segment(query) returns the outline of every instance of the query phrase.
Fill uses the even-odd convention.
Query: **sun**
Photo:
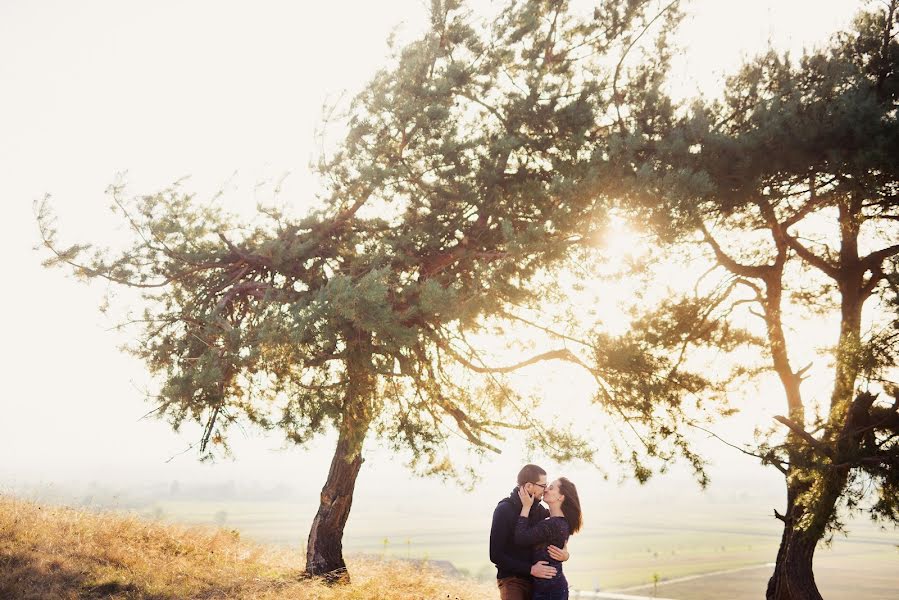
[[[597,247],[604,258],[612,263],[636,260],[646,255],[648,247],[644,242],[640,231],[630,222],[618,215],[612,215],[604,228],[597,236]]]

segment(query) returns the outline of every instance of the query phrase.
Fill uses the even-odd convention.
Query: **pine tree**
[[[341,543],[367,436],[374,435],[412,454],[412,467],[422,473],[456,476],[446,440],[459,434],[478,451],[496,450],[504,429],[528,427],[554,458],[592,457],[591,444],[531,420],[527,403],[508,386],[502,375],[518,367],[565,356],[563,349],[546,352],[507,367],[488,366],[467,340],[510,305],[534,305],[542,296],[536,277],[593,239],[601,206],[616,181],[601,177],[607,157],[593,148],[611,130],[603,123],[629,85],[614,61],[639,41],[653,22],[673,24],[675,10],[646,1],[602,2],[590,14],[579,15],[563,0],[512,2],[484,26],[456,0],[433,0],[429,32],[397,51],[392,63],[376,74],[350,106],[344,143],[317,166],[327,183],[319,209],[298,218],[266,208],[267,224],[248,226],[199,202],[178,187],[131,199],[119,185],[111,189],[114,207],[132,227],[134,244],[121,253],[93,249],[88,243],[61,247],[48,204],[37,207],[45,247],[53,253],[46,266],[67,266],[86,280],[101,279],[144,290],[143,330],[131,349],[161,381],[155,412],[176,427],[191,421],[202,425],[201,453],[227,447],[229,425],[242,421],[281,431],[298,445],[333,427],[340,435],[307,544],[306,572],[346,579]]]
[[[633,186],[623,196],[621,208],[639,216],[655,236],[661,254],[684,252],[710,266],[690,294],[646,316],[644,322],[665,325],[651,337],[642,335],[645,353],[671,348],[664,340],[679,339],[687,352],[703,344],[708,334],[758,319],[757,343],[767,362],[761,370],[774,373],[782,386],[785,414],[775,417],[777,429],[760,436],[755,447],[741,447],[784,475],[787,508],[773,513],[783,524],[783,536],[766,596],[772,600],[820,600],[812,565],[816,546],[841,528],[841,509],[861,511],[892,524],[899,523],[899,393],[894,380],[899,341],[896,312],[899,199],[899,50],[896,0],[888,1],[884,10],[859,14],[851,32],[837,34],[828,48],[804,54],[797,62],[772,51],[748,63],[728,81],[720,101],[697,101],[681,119],[670,111],[650,113],[661,117],[630,120],[626,129],[627,149],[613,162],[634,166],[625,175]],[[811,365],[800,367],[789,328],[790,318],[813,320],[832,314],[839,323],[831,356],[831,396],[819,415],[801,387]],[[721,350],[711,372],[725,362],[721,357],[742,361],[727,337],[711,345]],[[756,375],[759,364],[738,364],[744,375]]]

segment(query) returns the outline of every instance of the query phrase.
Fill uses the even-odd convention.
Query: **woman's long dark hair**
[[[559,480],[559,493],[564,496],[564,501],[562,502],[561,509],[568,523],[571,536],[582,528],[582,515],[580,502],[575,485],[566,478],[562,477]]]

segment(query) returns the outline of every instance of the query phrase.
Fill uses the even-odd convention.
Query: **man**
[[[529,513],[529,522],[534,523],[549,517],[548,510],[540,504],[547,484],[545,471],[537,465],[529,464],[524,466],[518,474],[517,485],[508,497],[501,500],[494,511],[490,537],[490,560],[497,566],[497,582],[501,600],[530,600],[532,592],[532,576],[549,579],[556,575],[556,569],[544,560],[531,565],[531,548],[527,546],[519,546],[514,543],[514,529],[522,507],[518,492],[519,486],[534,497],[535,501]],[[569,559],[567,544],[563,550],[553,546],[548,548],[551,557],[562,562]]]

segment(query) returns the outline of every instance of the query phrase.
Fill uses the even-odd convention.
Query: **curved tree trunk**
[[[351,440],[352,435],[347,435],[346,428],[342,424],[340,435],[326,482],[321,492],[320,505],[311,527],[307,543],[306,562],[306,572],[310,575],[322,575],[331,582],[349,582],[349,577],[342,553],[342,537],[352,504],[355,483],[361,466],[364,461],[361,455],[361,441],[354,444]]]
[[[350,383],[345,395],[345,401],[339,427],[339,437],[326,482],[321,492],[319,509],[313,521],[308,538],[306,557],[306,574],[316,576],[324,576],[330,583],[349,583],[349,575],[342,554],[342,538],[351,507],[356,479],[364,459],[361,454],[364,440],[372,419],[371,395],[373,391],[373,378],[364,368],[365,356],[353,351],[346,365]]]

